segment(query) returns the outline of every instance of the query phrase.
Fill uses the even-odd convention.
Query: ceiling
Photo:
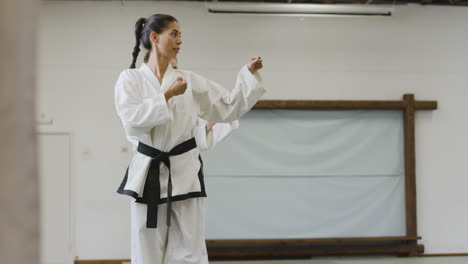
[[[391,5],[395,4],[400,5],[410,4],[433,5],[456,6],[468,6],[468,0],[268,0],[264,1],[246,0],[220,0],[216,1],[194,0],[164,0],[167,1],[182,1],[205,2],[233,2],[256,3],[287,3],[292,4],[297,3],[306,4],[304,3],[313,4],[354,4]],[[130,1],[142,1],[140,0],[91,0],[94,1],[119,1],[123,2]],[[78,1],[76,0],[61,0],[64,1]],[[157,1],[155,0],[143,0],[146,1]],[[84,1],[91,1],[89,0],[81,0]]]

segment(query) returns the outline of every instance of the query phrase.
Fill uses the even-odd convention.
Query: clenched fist
[[[205,126],[205,130],[207,136],[210,132],[211,132],[213,127],[216,123],[214,122],[208,121],[206,125]]]
[[[263,67],[262,60],[263,59],[259,56],[251,56],[247,64],[247,67],[249,71],[253,74],[254,74],[260,69]]]
[[[184,94],[187,89],[187,84],[186,80],[181,77],[178,77],[173,83],[169,89],[167,89],[165,93],[166,101],[168,101],[171,97],[179,95]]]

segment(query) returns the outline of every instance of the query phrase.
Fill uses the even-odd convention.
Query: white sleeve
[[[206,121],[202,119],[198,118],[197,124],[195,127],[195,138],[197,145],[201,151],[206,151],[212,148],[213,146],[213,133],[206,134],[206,127],[207,121]]]
[[[225,123],[239,119],[242,115],[249,111],[266,91],[263,85],[261,77],[258,72],[253,76],[245,65],[239,72],[234,89],[231,92],[220,85],[201,76],[193,73],[191,74],[190,83],[192,91],[194,104],[197,112],[200,117],[206,120],[219,123]]]
[[[172,120],[172,114],[168,106],[163,93],[157,94],[156,96],[149,98],[144,98],[140,95],[137,81],[135,76],[128,70],[121,73],[115,87],[115,103],[117,112],[123,123],[124,123],[132,127],[145,128],[150,129],[155,126],[166,122]]]

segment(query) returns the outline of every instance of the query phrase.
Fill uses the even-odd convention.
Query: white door
[[[71,220],[70,215],[71,211],[70,186],[70,138],[68,134],[38,134],[39,142],[40,201],[41,215],[41,264],[69,264],[71,253]]]

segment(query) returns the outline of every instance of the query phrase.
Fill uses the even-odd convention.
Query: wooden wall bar
[[[252,109],[277,109],[300,110],[404,110],[406,106],[404,101],[353,101],[337,100],[333,101],[321,100],[308,101],[300,100],[261,100]],[[437,101],[417,101],[414,102],[416,110],[433,110],[437,109]]]
[[[319,100],[315,101],[297,100],[266,100],[258,102],[253,109],[260,109],[309,110],[401,110],[404,118],[404,130],[405,188],[406,237],[344,238],[322,239],[324,238],[291,240],[282,239],[274,240],[211,240],[207,241],[210,259],[248,259],[267,258],[271,259],[284,258],[307,257],[320,255],[387,254],[393,254],[411,256],[421,255],[424,251],[423,245],[418,245],[417,240],[421,238],[417,236],[416,199],[415,144],[415,115],[417,110],[437,110],[437,101],[414,101],[414,94],[404,94],[402,100],[368,101],[334,100]],[[294,249],[293,245],[302,244],[300,248]],[[259,250],[257,244],[263,244],[263,248]]]

